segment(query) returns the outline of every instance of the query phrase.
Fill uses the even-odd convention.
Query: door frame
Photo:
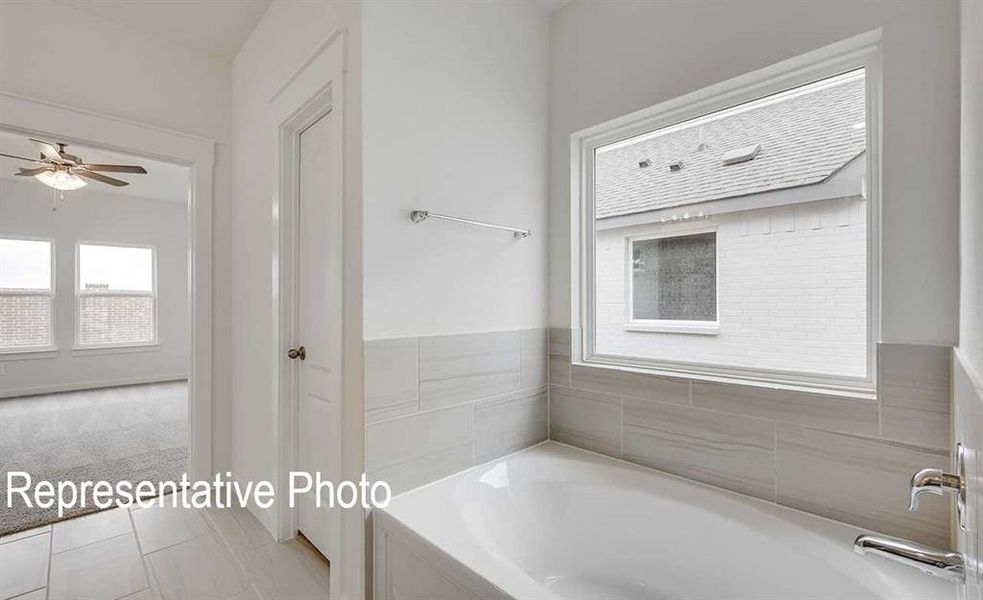
[[[363,471],[364,455],[363,439],[364,415],[362,395],[361,246],[361,221],[360,198],[355,183],[346,172],[345,154],[352,149],[346,141],[348,126],[344,107],[346,30],[339,28],[331,32],[269,99],[271,121],[278,147],[275,153],[273,203],[273,245],[272,300],[273,344],[271,350],[274,396],[277,402],[277,497],[286,500],[289,487],[289,475],[298,463],[298,365],[286,357],[286,352],[297,340],[297,255],[298,251],[297,218],[299,211],[299,157],[300,133],[329,112],[337,120],[333,132],[339,153],[331,157],[341,178],[343,241],[343,313],[341,422],[342,478],[357,479]],[[342,510],[338,556],[333,557],[329,594],[331,598],[362,598],[364,579],[363,572],[364,516],[361,510]],[[276,535],[279,540],[294,538],[298,532],[298,511],[285,501],[276,503]]]
[[[182,165],[189,168],[187,227],[188,239],[188,295],[189,335],[188,390],[189,450],[188,475],[191,480],[211,480],[213,476],[212,463],[212,199],[215,141],[206,138],[100,114],[0,90],[0,128],[41,138],[56,138],[67,142],[93,146]]]

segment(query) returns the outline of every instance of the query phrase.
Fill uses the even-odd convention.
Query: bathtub
[[[597,599],[674,598],[891,598],[956,598],[956,587],[880,557],[862,557],[851,552],[853,539],[864,530],[552,442],[547,442],[397,496],[388,507],[373,512],[373,592],[376,599],[544,598]]]

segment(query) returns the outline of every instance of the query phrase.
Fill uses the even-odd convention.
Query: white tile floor
[[[244,509],[216,509],[152,508],[126,510],[119,508],[0,538],[0,600],[57,600],[83,598],[97,600],[181,600],[328,599],[328,565],[305,541],[275,542],[255,518]]]

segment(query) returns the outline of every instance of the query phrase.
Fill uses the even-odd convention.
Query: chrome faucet
[[[957,494],[962,493],[964,486],[962,478],[954,474],[944,472],[940,469],[926,468],[915,473],[910,480],[910,498],[909,511],[917,511],[919,495],[926,493],[931,493],[937,495],[942,495],[947,492]]]
[[[964,558],[961,553],[931,547],[912,541],[870,534],[857,536],[854,543],[854,551],[864,556],[869,552],[918,569],[926,573],[952,582],[961,583],[965,581],[965,569]],[[909,510],[913,512],[917,510],[919,496],[924,493],[942,495],[946,493],[956,494],[958,519],[961,528],[965,529],[966,486],[965,481],[965,450],[960,442],[956,448],[956,466],[957,474],[947,473],[939,469],[923,469],[915,473],[910,480],[910,499]]]
[[[956,495],[957,518],[960,528],[965,530],[966,526],[965,516],[966,512],[966,505],[965,450],[962,443],[957,443],[955,460],[957,473],[948,473],[938,469],[929,468],[920,470],[913,475],[910,481],[910,498],[909,511],[915,512],[918,508],[918,499],[921,494],[928,493],[939,495],[950,493]]]
[[[941,550],[920,544],[916,542],[885,536],[865,534],[857,537],[854,543],[854,552],[864,556],[869,552],[918,569],[928,574],[953,582],[960,583],[965,580],[965,569],[963,556],[959,553],[946,550]]]

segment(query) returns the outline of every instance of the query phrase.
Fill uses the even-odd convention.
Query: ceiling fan
[[[39,149],[39,158],[35,159],[0,153],[0,156],[36,163],[42,165],[34,168],[18,168],[17,176],[32,176],[42,183],[54,189],[64,191],[75,190],[87,185],[86,179],[118,187],[128,186],[128,182],[104,175],[98,172],[111,172],[141,174],[146,174],[147,170],[140,166],[126,165],[86,163],[80,157],[66,152],[68,145],[64,143],[53,144],[36,139],[28,138]]]

